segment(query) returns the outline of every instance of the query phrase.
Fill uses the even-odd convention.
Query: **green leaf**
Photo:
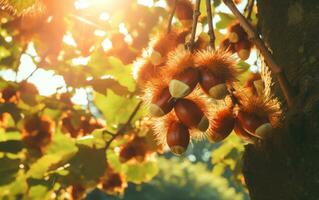
[[[70,180],[68,181],[75,182],[94,182],[100,178],[104,173],[106,168],[106,161],[105,150],[103,149],[99,149],[91,148],[87,146],[79,144],[78,146],[79,150],[75,156],[70,160],[70,173],[68,177]]]
[[[215,8],[221,4],[221,0],[214,0],[213,3],[213,5]]]
[[[102,49],[99,49],[92,53],[88,66],[91,70],[92,71],[92,75],[96,77],[100,77],[104,75],[110,75],[114,77],[121,85],[127,87],[130,91],[134,91],[135,89],[135,82],[132,75],[132,65],[129,65],[125,66],[120,59],[117,58],[112,56],[106,56]]]
[[[216,23],[216,28],[219,29],[224,29],[228,27],[236,18],[232,15],[227,13],[221,12],[216,13],[219,15],[221,19],[220,21]]]
[[[25,193],[28,187],[26,180],[26,178],[23,173],[19,172],[16,177],[17,177],[15,181],[12,182],[8,185],[1,187],[0,188],[0,199],[12,199],[12,200],[16,199],[15,196],[16,195]]]
[[[0,46],[0,60],[7,57],[11,55],[10,51],[3,46]]]
[[[28,172],[27,171],[27,176],[30,177],[37,179],[39,179],[43,178],[45,174],[49,169],[51,166],[56,164],[60,162],[61,161],[61,157],[58,155],[44,155],[33,164],[31,166]]]
[[[40,200],[47,199],[46,197],[51,193],[48,193],[48,188],[42,185],[39,185],[31,187],[28,193],[28,198],[32,199],[33,200]]]
[[[31,12],[33,11],[37,11],[41,8],[39,4],[39,1],[33,0],[5,0],[0,2],[0,5],[3,6],[13,12],[18,15],[26,14]]]
[[[19,169],[20,160],[18,159],[11,159],[6,156],[0,158],[0,164],[1,162],[0,169],[0,174],[1,178],[0,179],[0,185],[3,185],[9,183],[15,179],[15,176]]]
[[[2,114],[6,112],[10,114],[16,123],[21,119],[20,110],[21,109],[17,108],[15,104],[11,103],[2,103],[4,104],[0,104],[0,114]]]
[[[96,105],[102,112],[106,120],[108,126],[111,127],[115,125],[122,124],[124,124],[127,120],[129,116],[139,101],[135,96],[133,99],[133,97],[129,99],[121,96],[116,95],[113,91],[109,90],[108,91],[107,96],[105,96],[97,93],[96,92],[94,101]],[[137,114],[136,118],[140,117]]]
[[[114,79],[109,77],[109,78],[92,79],[92,80],[87,81],[87,84],[92,86],[94,90],[104,95],[104,93],[105,95],[108,88],[118,95],[123,96],[129,94],[127,87],[123,87],[118,81]]]
[[[31,166],[28,172],[27,171],[27,176],[30,177],[38,179],[42,178],[48,171],[59,167],[66,163],[69,159],[75,155],[78,149],[72,140],[61,134],[57,134],[53,139],[53,141],[48,148],[47,153],[47,154],[43,156],[34,163]]]
[[[54,135],[52,143],[49,146],[47,150],[47,154],[58,154],[62,156],[76,153],[78,149],[73,140],[69,137],[68,137],[61,133],[58,132]]]
[[[134,183],[139,184],[143,182],[146,182],[150,180],[157,174],[159,170],[156,162],[150,161],[146,161],[148,162],[141,163],[127,164],[124,170],[128,181],[130,181]]]
[[[98,130],[94,132],[87,136],[77,139],[76,143],[79,144],[87,146],[91,148],[93,148],[100,149],[105,147],[105,144],[107,140],[106,141],[104,136],[103,138],[103,134],[100,134],[104,131],[100,130]]]
[[[123,63],[118,59],[117,59],[114,57],[108,57],[101,48],[99,49],[98,49],[92,53],[90,59],[88,63],[88,67],[91,69],[93,77],[94,76],[98,76],[105,75],[106,73],[106,71],[111,70],[118,67],[120,68],[123,67]]]
[[[24,146],[22,142],[18,140],[10,140],[6,141],[0,142],[0,152],[17,153],[21,151]]]

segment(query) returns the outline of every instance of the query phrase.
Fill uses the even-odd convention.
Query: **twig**
[[[91,106],[91,102],[90,95],[88,89],[85,89],[87,102],[87,110],[92,114]]]
[[[251,21],[251,17],[253,8],[255,1],[256,0],[248,0],[247,4],[245,8],[244,13],[248,14],[247,15],[247,19],[250,21]]]
[[[116,135],[112,132],[108,130],[103,130],[103,133],[106,134],[111,135],[109,136],[113,136]]]
[[[109,134],[113,136],[112,137],[106,144],[104,148],[106,150],[108,149],[111,144],[116,138],[124,133],[128,126],[130,126],[130,124],[132,120],[135,116],[140,108],[142,104],[142,101],[140,101],[135,108],[124,125],[114,134]]]
[[[269,67],[272,72],[277,78],[280,87],[287,102],[289,108],[293,105],[293,99],[292,90],[283,71],[277,64],[272,57],[271,53],[265,45],[263,41],[255,31],[251,24],[248,21],[240,12],[235,5],[232,0],[223,0],[224,2],[229,8],[235,16],[236,16],[244,30],[246,31],[249,37],[256,46],[260,51],[264,58],[266,63]]]
[[[40,68],[36,67],[24,80],[27,80],[33,76],[35,72]]]
[[[201,13],[200,12],[200,4],[201,0],[196,0],[196,3],[195,8],[193,14],[193,18],[192,29],[190,41],[188,45],[189,50],[192,51],[193,51],[195,42],[196,29],[198,21],[198,17],[199,17]]]
[[[208,32],[210,39],[210,41],[209,42],[212,49],[215,50],[215,36],[214,32],[213,21],[211,7],[211,0],[206,0],[207,17],[208,25],[209,29]]]
[[[172,23],[173,18],[175,13],[178,1],[179,0],[175,0],[174,3],[173,8],[170,15],[168,23],[167,32],[168,33],[171,31]]]
[[[79,16],[72,14],[67,15],[74,19],[80,22],[95,28],[97,28],[104,31],[108,31],[108,29],[106,29],[106,28],[99,25],[94,22],[80,16]]]

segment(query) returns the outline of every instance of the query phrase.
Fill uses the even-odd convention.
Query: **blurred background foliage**
[[[11,0],[3,0],[0,12],[0,87],[1,91],[0,118],[0,199],[81,199],[88,192],[87,199],[226,199],[243,200],[248,198],[241,170],[241,157],[244,144],[236,137],[231,136],[219,144],[211,144],[207,142],[194,142],[183,157],[178,158],[155,144],[148,125],[145,110],[141,107],[132,120],[128,121],[130,115],[139,103],[138,90],[132,75],[133,62],[143,51],[152,37],[166,28],[170,10],[165,0],[119,0],[115,1],[85,0],[29,0],[25,1]],[[214,19],[218,44],[225,35],[227,27],[235,19],[219,1],[214,1]],[[239,64],[246,72],[241,76],[246,77],[250,70],[257,71],[256,52],[246,62],[240,61]],[[145,147],[144,151],[135,153],[141,156],[132,159],[127,155],[120,155],[125,147],[134,149],[137,145],[141,146],[141,140]],[[200,23],[197,35],[207,31],[206,10],[202,0]],[[37,131],[45,132],[47,138],[33,138],[25,134]],[[113,135],[123,127],[124,133],[112,141]],[[176,27],[183,27],[175,17],[172,24]],[[247,2],[243,1],[238,5],[242,11]],[[34,130],[40,126],[42,130]],[[26,122],[32,126],[28,128]]]

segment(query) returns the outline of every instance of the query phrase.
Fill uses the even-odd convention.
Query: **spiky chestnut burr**
[[[192,23],[193,11],[193,7],[194,7],[191,1],[189,0],[181,0],[177,1],[175,13],[177,18],[180,20],[184,27],[190,27],[191,23]],[[169,0],[168,3],[168,5],[172,7],[175,2],[175,0]]]
[[[259,95],[255,95],[246,88],[236,88],[233,93],[238,101],[238,108],[237,119],[241,124],[242,128],[243,128],[248,132],[253,135],[257,137],[263,138],[272,131],[272,129],[280,126],[280,123],[282,114],[281,107],[279,102],[276,98],[272,97],[270,93],[266,92]]]
[[[199,82],[201,87],[206,94],[215,99],[224,99],[228,92],[227,89],[227,84],[236,81],[236,77],[240,74],[239,73],[235,66],[235,60],[231,57],[230,53],[221,49],[213,52],[206,50],[198,52],[195,56],[195,65],[199,68],[200,72],[200,78]]]
[[[230,41],[228,38],[226,38],[222,40],[220,44],[220,48],[224,50],[225,51],[227,51],[233,54],[234,53],[236,53],[235,46],[235,44],[231,42]]]
[[[153,65],[150,59],[146,58],[140,58],[136,60],[133,65],[134,65],[133,72],[133,76],[136,81],[138,85],[138,86],[142,87],[155,76],[158,74],[161,68],[161,67]]]
[[[235,121],[232,109],[230,108],[226,108],[217,112],[211,123],[212,124],[211,127],[209,131],[209,139],[214,142],[219,142],[225,139],[232,131],[234,127]]]
[[[245,81],[244,86],[244,88],[247,88],[252,94],[257,95],[262,95],[263,92],[265,88],[265,85],[261,77],[260,73],[251,73],[247,78]]]
[[[193,59],[193,54],[189,51],[184,49],[178,48],[168,56],[167,68],[163,69],[163,76],[170,80],[169,83],[169,91],[173,98],[182,98],[186,96],[191,93],[197,84],[199,79],[199,73],[197,68],[195,67]]]
[[[246,40],[248,37],[247,33],[245,31],[241,26],[239,22],[236,22],[236,23],[232,25],[228,28],[228,33],[229,31],[228,35],[229,41],[233,43],[236,43],[242,40]]]
[[[166,62],[168,54],[173,51],[177,48],[179,44],[183,44],[185,41],[185,37],[187,36],[188,32],[187,30],[179,30],[173,29],[168,33],[164,32],[156,36],[150,41],[149,46],[150,53],[149,58],[152,64],[156,66],[160,66],[164,64]]]
[[[247,39],[242,40],[238,41],[239,42],[235,44],[235,48],[238,56],[241,60],[247,60],[249,58],[252,46],[251,42]]]

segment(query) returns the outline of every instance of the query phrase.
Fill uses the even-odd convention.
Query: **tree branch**
[[[168,34],[171,30],[172,22],[176,9],[178,1],[179,0],[175,0],[174,3],[173,8],[170,15],[168,23],[167,32]]]
[[[235,5],[232,0],[223,0],[223,1],[229,8],[235,16],[236,16],[244,30],[247,32],[248,36],[260,51],[264,58],[266,63],[277,79],[280,87],[287,102],[289,108],[293,105],[293,99],[292,90],[284,73],[280,67],[277,64],[272,57],[271,53],[265,45],[263,41],[255,31],[251,24],[248,21],[240,12]]]
[[[132,120],[135,116],[140,108],[142,104],[142,101],[140,101],[135,108],[124,125],[114,134],[111,133],[112,137],[106,144],[104,148],[106,150],[107,150],[113,141],[119,136],[125,133],[125,130],[129,127]]]
[[[211,48],[214,50],[215,50],[215,36],[214,32],[213,21],[211,7],[211,0],[206,0],[207,17],[208,25],[209,29],[208,32],[210,39],[209,43]]]
[[[192,51],[193,51],[195,42],[196,28],[197,28],[198,18],[199,17],[201,13],[200,12],[200,4],[201,0],[196,0],[196,3],[195,8],[193,14],[193,18],[192,29],[190,41],[188,45],[189,50]]]

